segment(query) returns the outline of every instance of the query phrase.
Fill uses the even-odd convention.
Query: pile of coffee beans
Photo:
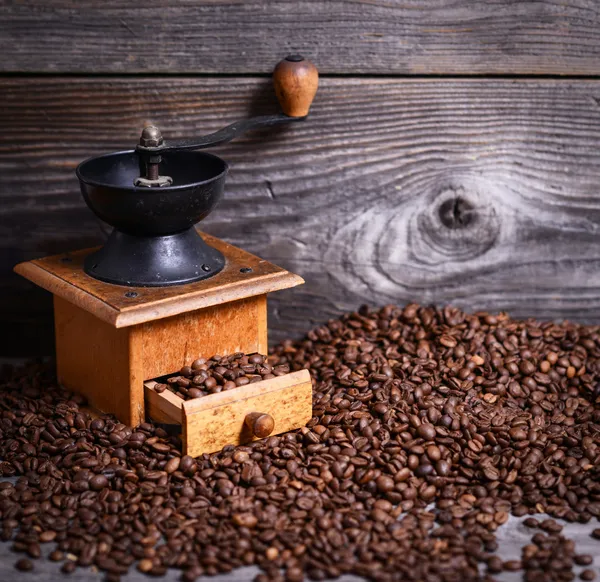
[[[169,389],[184,400],[189,400],[232,389],[253,383],[274,378],[289,373],[290,369],[287,364],[276,364],[277,358],[271,362],[267,356],[259,354],[252,354],[236,353],[229,356],[214,355],[211,359],[198,358],[189,366],[184,366],[178,374],[167,378],[165,382],[155,383],[154,390],[159,393]]]
[[[311,370],[314,388],[314,416],[304,429],[195,458],[181,455],[178,440],[149,422],[132,429],[109,417],[92,419],[80,409],[80,399],[56,387],[52,373],[40,364],[21,370],[3,370],[0,394],[0,472],[4,477],[18,476],[16,484],[0,484],[0,537],[13,545],[17,569],[34,569],[43,543],[52,545],[51,560],[63,561],[63,572],[93,565],[115,581],[132,567],[155,576],[178,567],[185,582],[256,563],[262,571],[256,582],[322,580],[350,572],[377,581],[491,581],[500,571],[520,571],[527,582],[593,579],[590,555],[579,554],[554,519],[585,523],[600,518],[600,326],[513,320],[507,316],[410,305],[372,310],[366,307],[312,330],[301,341],[286,341],[275,348],[267,365]],[[532,542],[508,562],[498,557],[496,533],[511,516],[531,516]]]

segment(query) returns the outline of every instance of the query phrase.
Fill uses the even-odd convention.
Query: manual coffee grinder
[[[85,202],[96,215],[114,228],[104,246],[17,264],[15,271],[53,294],[58,381],[67,388],[85,395],[92,409],[113,414],[122,422],[134,426],[149,419],[181,427],[184,452],[191,455],[215,451],[227,444],[236,444],[302,427],[312,416],[312,389],[308,370],[296,372],[185,402],[168,390],[159,394],[152,389],[154,379],[174,373],[200,356],[208,358],[216,354],[267,352],[267,294],[304,283],[300,277],[214,237],[197,232],[194,225],[210,214],[222,195],[228,166],[221,158],[198,150],[220,145],[249,130],[305,120],[318,86],[318,73],[313,64],[298,55],[290,55],[276,66],[272,80],[283,113],[240,120],[214,133],[194,139],[166,141],[157,127],[145,127],[135,150],[107,154],[81,162],[76,171]]]

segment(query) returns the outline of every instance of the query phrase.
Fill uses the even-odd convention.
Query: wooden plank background
[[[232,164],[225,197],[217,211],[203,223],[203,229],[298,273],[307,279],[306,286],[272,295],[270,306],[272,337],[290,336],[307,330],[309,326],[366,301],[377,304],[393,301],[450,302],[468,308],[510,309],[515,314],[599,321],[600,261],[598,238],[600,227],[600,81],[447,79],[437,80],[347,78],[323,80],[309,121],[274,132],[254,134],[215,150]],[[212,131],[231,119],[273,107],[268,79],[254,78],[66,78],[4,79],[0,86],[6,100],[0,118],[3,131],[0,247],[7,256],[0,282],[3,300],[0,316],[12,328],[49,324],[47,304],[38,300],[42,293],[7,272],[13,262],[102,242],[102,228],[83,203],[73,169],[86,156],[132,146],[144,121],[159,124],[167,137]]]
[[[0,70],[5,72],[94,73],[269,73],[280,56],[292,51],[306,52],[318,63],[323,73],[364,74],[543,74],[578,75],[598,74],[600,65],[600,16],[597,0],[386,0],[186,0],[138,3],[119,0],[16,0],[0,2]]]
[[[157,123],[168,138],[208,133],[237,118],[276,110],[268,75],[274,64],[290,51],[303,51],[323,73],[319,92],[307,123],[249,135],[214,151],[232,164],[225,197],[218,210],[201,225],[205,230],[304,276],[306,286],[272,295],[270,306],[271,340],[298,335],[313,325],[362,304],[413,301],[456,304],[469,309],[507,309],[517,315],[599,322],[600,252],[597,241],[600,224],[600,15],[595,0],[545,0],[515,2],[511,0],[268,1],[181,0],[136,6],[116,0],[76,2],[64,0],[0,1],[0,128],[0,356],[52,352],[51,298],[10,272],[18,261],[102,243],[106,232],[83,203],[73,169],[87,156],[133,147],[144,123]]]

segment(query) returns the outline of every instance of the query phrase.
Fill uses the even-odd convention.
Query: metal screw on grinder
[[[157,127],[151,125],[144,128],[140,137],[139,145],[145,147],[160,147],[163,143],[163,138],[161,132]]]
[[[136,186],[151,187],[158,187],[172,185],[172,179],[167,176],[159,176],[159,168],[162,158],[160,154],[151,152],[145,157],[146,175],[136,179],[134,183]],[[162,146],[164,142],[161,132],[157,127],[151,125],[144,127],[140,137],[139,144],[142,148],[156,148]]]

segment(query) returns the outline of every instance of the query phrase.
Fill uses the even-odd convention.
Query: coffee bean
[[[526,440],[527,438],[527,432],[523,429],[519,427],[516,427],[509,430],[509,434],[512,439],[516,441]]]
[[[209,391],[215,388],[218,384],[217,380],[213,377],[212,376],[207,378],[206,378],[204,382],[204,387]]]
[[[245,451],[242,450],[238,450],[233,453],[232,458],[235,462],[240,464],[248,461],[250,457],[249,453]]]
[[[418,436],[424,439],[429,441],[434,439],[436,435],[436,431],[434,426],[428,423],[423,423],[417,428],[417,432]]]
[[[181,461],[181,457],[172,457],[166,464],[164,468],[164,469],[167,474],[171,474],[178,470],[180,466]]]
[[[448,335],[442,335],[440,338],[440,344],[446,347],[451,348],[455,347],[457,345],[457,341],[452,337]]]
[[[56,531],[48,530],[41,533],[40,533],[39,537],[39,541],[43,543],[46,543],[54,541],[57,535]]]
[[[92,477],[89,481],[89,487],[94,491],[99,491],[108,486],[109,481],[104,475],[99,474]]]
[[[304,573],[302,569],[298,567],[287,568],[285,575],[285,582],[303,582],[305,578],[304,577]]]
[[[519,366],[519,370],[523,375],[528,376],[532,375],[536,370],[536,369],[535,365],[531,362],[527,360],[523,360],[520,364]]]
[[[143,573],[147,573],[149,572],[153,569],[154,565],[151,559],[146,558],[139,561],[137,565],[137,569],[141,572]]]
[[[265,555],[268,561],[273,561],[277,559],[279,555],[279,551],[274,547],[270,547],[266,550]]]
[[[595,580],[596,576],[595,572],[593,570],[589,569],[584,569],[580,574],[580,579],[583,580],[587,581],[591,581]]]
[[[576,555],[572,558],[577,565],[584,566],[592,564],[593,560],[592,556],[588,554],[582,554],[580,555]]]
[[[233,521],[236,525],[247,528],[251,529],[257,526],[258,520],[256,516],[250,513],[246,513],[242,514],[233,514]]]
[[[483,474],[487,480],[492,481],[496,481],[499,479],[500,475],[499,471],[494,467],[492,466],[486,466],[483,470]]]
[[[401,469],[394,475],[394,481],[397,482],[403,482],[410,478],[412,475],[412,473],[409,468],[405,467]]]
[[[192,376],[193,372],[193,371],[191,366],[183,366],[180,371],[179,373],[183,376],[190,377],[188,376]]]
[[[377,489],[381,492],[386,493],[393,490],[395,485],[394,480],[392,477],[386,475],[382,475],[377,478],[376,483]]]
[[[74,561],[68,560],[63,563],[63,564],[60,571],[66,574],[69,574],[74,572],[76,568],[76,564]]]
[[[487,564],[488,572],[492,574],[497,574],[503,571],[503,563],[501,559],[497,556],[493,556],[487,560]]]
[[[27,554],[32,558],[36,559],[40,557],[41,555],[41,549],[38,543],[30,543],[27,547]]]
[[[193,471],[196,465],[195,461],[192,457],[188,455],[184,455],[181,459],[180,464],[180,470],[185,474],[189,473]]]
[[[558,533],[562,531],[563,527],[552,519],[548,519],[543,521],[538,526],[545,531],[551,533]]]
[[[429,459],[434,462],[439,461],[441,458],[441,453],[440,448],[434,445],[429,445],[426,450],[426,453]]]
[[[15,567],[17,570],[24,571],[29,571],[33,570],[34,566],[33,562],[27,559],[20,559],[15,563]]]

